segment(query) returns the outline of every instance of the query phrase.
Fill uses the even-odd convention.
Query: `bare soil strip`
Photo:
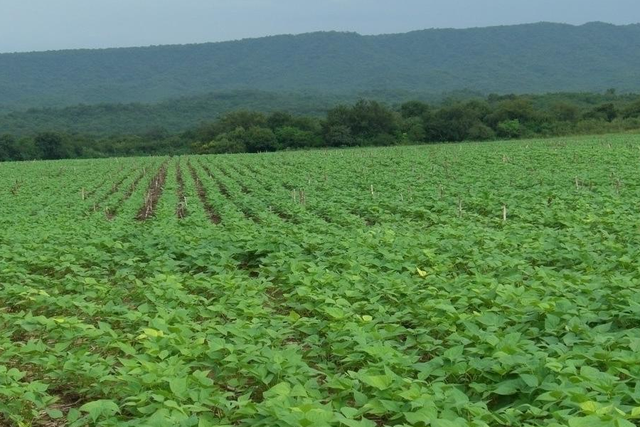
[[[207,198],[206,191],[192,164],[188,160],[187,165],[191,175],[195,183],[197,192],[203,206],[208,215],[211,222],[215,224],[219,224],[221,222],[221,218],[216,212],[212,205],[209,202]]]
[[[224,184],[215,178],[213,174],[209,168],[201,162],[200,163],[200,164],[203,169],[207,174],[217,185],[221,193],[225,198],[230,199],[230,194],[228,190]]]
[[[216,182],[220,191],[223,196],[229,200],[231,200],[231,196],[226,186],[222,182],[215,178],[213,174],[209,168],[204,164],[201,161],[200,164],[203,169],[214,182]],[[235,203],[234,203],[238,209],[242,212],[245,217],[251,220],[256,223],[260,223],[259,217],[249,209],[243,206],[239,206]],[[230,179],[234,179],[223,172],[221,173]]]
[[[86,194],[86,197],[87,199],[92,197],[93,195],[107,184],[107,181],[103,181],[95,187],[90,191],[89,190]]]
[[[91,197],[106,185],[109,182],[106,180],[104,180],[96,186],[91,190],[86,193],[86,198],[90,198]],[[117,173],[119,173],[123,171],[125,166],[121,165],[118,170]]]
[[[145,197],[145,200],[143,205],[138,212],[136,219],[139,221],[145,221],[154,216],[157,205],[163,191],[167,173],[167,160],[161,165],[160,169],[156,175],[151,181]]]
[[[140,181],[142,180],[146,173],[146,170],[143,170],[140,174],[131,184],[123,196],[118,202],[117,206],[106,210],[105,212],[107,219],[112,220],[116,216],[118,211],[123,204],[128,200],[136,189]]]
[[[15,196],[17,195],[22,184],[22,182],[19,182],[17,179],[16,181],[12,187],[11,186],[10,192]]]
[[[255,169],[246,165],[242,167],[235,165],[231,165],[231,167],[236,173],[242,177],[252,180],[262,186],[266,191],[271,192],[273,191],[272,183],[265,182],[264,177],[258,173]]]
[[[131,171],[129,171],[118,181],[112,185],[111,189],[105,194],[97,201],[93,205],[92,210],[95,212],[99,210],[102,203],[103,203],[112,195],[117,192],[124,181],[131,175]]]
[[[186,198],[184,194],[184,181],[180,164],[180,160],[178,158],[176,165],[176,178],[178,186],[177,191],[178,200],[178,204],[176,210],[176,214],[179,219],[184,219],[188,215]]]
[[[223,167],[218,167],[218,168],[221,172],[221,173],[230,179],[234,180],[237,183],[241,190],[243,194],[251,194],[251,192],[248,187],[238,180],[233,178],[226,169],[222,168]]]

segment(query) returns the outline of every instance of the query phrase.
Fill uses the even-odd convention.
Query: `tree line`
[[[351,104],[334,106],[323,116],[306,116],[283,112],[233,111],[182,132],[169,132],[161,128],[154,128],[142,133],[126,135],[92,136],[87,134],[55,131],[47,131],[28,136],[0,135],[0,161],[17,160],[110,157],[116,156],[241,153],[250,153],[311,148],[373,146],[510,139],[618,132],[640,130],[640,98],[634,97],[632,102],[603,102],[593,105],[575,102],[571,96],[546,97],[542,104],[524,95],[491,95],[486,98],[447,102],[436,106],[420,101],[405,102],[394,107],[372,100],[361,100]],[[618,99],[611,92],[612,99]]]

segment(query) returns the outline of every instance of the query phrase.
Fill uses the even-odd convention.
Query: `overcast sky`
[[[427,28],[459,28],[548,21],[581,24],[592,21],[626,24],[640,21],[640,0],[0,0],[0,52],[155,45],[218,41],[287,33],[299,33],[322,30],[356,31],[362,34],[394,33]]]

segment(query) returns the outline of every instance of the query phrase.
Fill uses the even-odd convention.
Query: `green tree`
[[[327,128],[324,137],[325,144],[330,147],[345,147],[354,146],[358,143],[352,134],[351,130],[348,126],[342,125],[332,125]]]
[[[325,123],[325,135],[332,129],[344,129],[348,127],[350,134],[356,139],[367,145],[367,141],[381,134],[394,135],[398,134],[399,130],[399,121],[394,113],[389,109],[380,103],[375,101],[360,100],[354,106],[339,106],[330,110],[327,115],[327,119]]]
[[[585,118],[592,119],[600,120],[604,120],[608,122],[612,122],[614,120],[618,117],[618,112],[616,106],[612,103],[606,103],[601,105],[594,108],[585,114]]]
[[[429,140],[441,142],[448,141],[462,141],[468,139],[470,130],[475,126],[482,123],[481,118],[485,112],[475,103],[458,103],[447,107],[444,107],[437,111],[435,115],[427,120],[424,126]]]
[[[640,117],[640,100],[637,100],[626,107],[623,111],[623,117],[626,118],[635,118]]]
[[[272,130],[268,128],[253,126],[247,130],[244,136],[244,142],[247,148],[247,151],[252,153],[274,151],[277,149],[277,140],[276,136]]]
[[[275,132],[277,139],[279,149],[293,149],[319,146],[321,142],[320,138],[312,132],[302,130],[296,127],[288,126],[278,128]]]
[[[418,101],[410,101],[403,103],[400,107],[400,113],[402,117],[406,119],[414,117],[420,117],[430,112],[432,110],[428,104]]]
[[[497,133],[499,137],[512,139],[520,137],[522,132],[522,127],[520,122],[517,118],[512,120],[506,120],[498,124],[497,129]]]
[[[197,141],[211,141],[221,134],[232,132],[239,128],[248,129],[252,127],[263,127],[267,126],[267,120],[264,114],[259,112],[242,110],[228,113],[211,123],[206,123],[200,126],[194,131],[185,135]]]
[[[467,133],[468,139],[476,141],[486,141],[494,139],[497,136],[493,129],[480,122],[478,122],[469,129]]]
[[[222,134],[212,141],[204,145],[196,147],[197,152],[201,154],[225,154],[246,152],[246,146],[243,141],[235,139],[230,139],[227,134]]]
[[[294,117],[290,113],[284,112],[274,112],[267,117],[266,121],[266,125],[274,131],[279,128],[287,126],[293,126],[295,121]]]
[[[0,135],[0,161],[20,160],[20,153],[18,148],[16,139],[11,135]]]
[[[577,106],[573,104],[564,101],[562,102],[558,102],[554,104],[550,107],[550,113],[553,120],[570,122],[574,122],[578,120],[579,116],[579,110]]]
[[[64,146],[64,139],[59,133],[51,132],[44,132],[36,135],[34,139],[35,145],[40,152],[43,159],[51,160],[54,159],[61,159],[67,157],[68,154]]]

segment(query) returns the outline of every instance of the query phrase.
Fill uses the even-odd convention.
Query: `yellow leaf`
[[[591,401],[588,401],[581,403],[580,406],[583,411],[587,413],[594,413],[598,410],[600,406],[597,402]]]
[[[419,275],[424,278],[425,277],[427,276],[427,272],[423,270],[422,270],[418,267],[416,267],[416,269]]]
[[[163,331],[161,331],[149,328],[145,328],[144,330],[143,328],[144,335],[145,335],[149,337],[162,337],[164,336]]]

